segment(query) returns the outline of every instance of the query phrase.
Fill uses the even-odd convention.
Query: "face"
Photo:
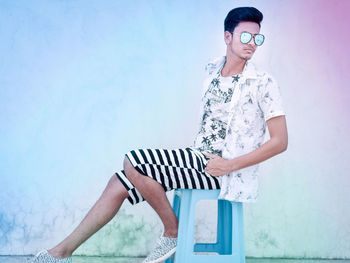
[[[254,38],[253,36],[249,43],[245,44],[241,43],[240,38],[240,34],[245,31],[250,33],[254,36],[254,35],[259,33],[260,32],[260,28],[258,24],[253,22],[240,22],[235,28],[233,33],[232,35],[229,31],[225,31],[225,42],[227,46],[227,55],[229,56],[238,58],[243,60],[247,60],[251,59],[254,53],[257,48],[257,46],[254,41]]]

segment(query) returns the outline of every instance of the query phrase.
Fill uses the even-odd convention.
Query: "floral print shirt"
[[[271,75],[263,71],[258,70],[251,61],[246,62],[243,72],[235,76],[225,77],[221,77],[221,71],[226,60],[225,56],[210,63],[205,67],[209,77],[205,80],[201,106],[201,119],[199,127],[199,131],[195,139],[193,147],[202,152],[207,152],[219,155],[225,159],[231,159],[251,152],[260,147],[264,140],[267,125],[266,121],[271,118],[285,114],[283,109],[282,100],[279,87]],[[221,189],[219,199],[225,199],[230,201],[243,202],[256,202],[258,193],[258,163],[220,177]]]

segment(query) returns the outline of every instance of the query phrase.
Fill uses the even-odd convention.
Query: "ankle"
[[[164,231],[163,236],[170,238],[176,238],[178,234],[177,228],[176,230],[166,230]]]
[[[54,248],[49,250],[48,249],[49,254],[55,258],[61,259],[63,258],[67,258],[73,255],[72,254],[72,253],[66,250],[60,250],[56,248]]]

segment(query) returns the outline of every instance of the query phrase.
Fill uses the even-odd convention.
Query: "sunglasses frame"
[[[254,39],[254,44],[255,42],[256,46],[260,46],[264,43],[265,37],[264,35],[259,33],[260,34],[256,34],[254,35],[249,32],[245,31],[244,31],[240,33],[235,33],[231,32],[232,36],[234,34],[239,34],[240,36],[240,41],[242,44],[246,44],[250,42],[253,37]],[[250,35],[249,41],[245,42],[242,41],[242,34],[245,33],[246,33]],[[261,44],[259,45],[256,41],[255,37],[258,36],[258,35],[263,37],[263,40]]]

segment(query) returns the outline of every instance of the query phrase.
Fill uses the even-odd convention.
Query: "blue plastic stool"
[[[194,231],[195,211],[196,203],[201,200],[209,200],[213,199],[217,200],[220,190],[205,190],[179,189],[175,191],[173,207],[175,213],[179,220],[179,226],[177,250],[174,256],[166,260],[166,263],[214,263],[218,262],[223,263],[245,263],[244,236],[243,213],[243,207],[241,202],[231,202],[223,200],[218,200],[217,243],[198,243],[194,244]],[[218,254],[212,255],[194,254],[194,252],[215,252]]]

